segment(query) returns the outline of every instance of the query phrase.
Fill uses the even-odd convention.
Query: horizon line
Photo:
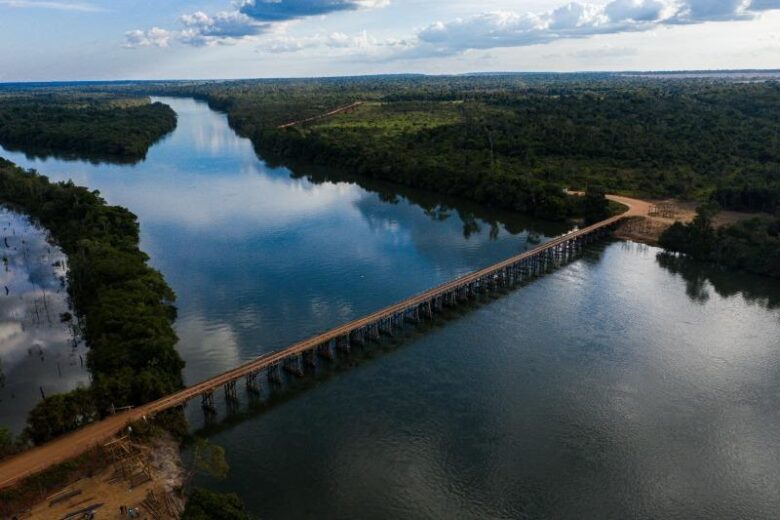
[[[618,75],[635,74],[641,75],[656,74],[678,75],[683,74],[701,74],[776,73],[780,73],[780,68],[750,68],[748,69],[676,69],[654,70],[622,70],[618,71],[598,70],[558,71],[480,71],[445,74],[436,74],[413,72],[340,75],[305,76],[253,77],[213,78],[181,78],[151,79],[91,79],[69,80],[24,80],[0,82],[0,86],[13,85],[37,85],[90,83],[94,84],[117,83],[148,83],[171,82],[207,82],[297,80],[335,79],[414,76],[421,77],[449,77],[517,75],[561,75],[559,76],[590,74]]]

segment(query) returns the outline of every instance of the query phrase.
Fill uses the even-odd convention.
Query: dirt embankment
[[[47,520],[67,517],[75,514],[74,518],[81,518],[83,513],[92,512],[96,520],[120,518],[122,510],[133,510],[143,518],[155,518],[161,520],[177,520],[184,508],[184,501],[181,490],[185,480],[185,470],[182,464],[178,443],[168,432],[161,432],[148,442],[140,444],[126,437],[116,439],[99,448],[100,457],[93,462],[94,472],[68,484],[41,498],[26,511],[16,511],[18,518]]]
[[[615,237],[657,246],[659,237],[663,231],[677,221],[687,223],[692,221],[696,214],[697,203],[691,202],[682,202],[671,199],[669,200],[652,200],[648,201],[651,205],[647,215],[643,217],[633,217],[626,220],[615,233]],[[728,225],[757,216],[757,214],[731,211],[721,211],[713,218],[713,224],[717,227]]]

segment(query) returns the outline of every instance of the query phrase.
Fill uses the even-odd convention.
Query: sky
[[[147,79],[195,79],[326,76],[392,73],[421,73],[436,74],[505,71],[571,71],[752,69],[780,68],[780,0],[601,0],[568,2],[557,0],[0,0],[0,82]]]

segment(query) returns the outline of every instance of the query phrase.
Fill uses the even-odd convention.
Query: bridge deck
[[[590,226],[555,238],[535,248],[485,268],[455,279],[372,313],[291,345],[281,350],[266,354],[180,391],[125,412],[107,418],[29,450],[0,463],[0,488],[6,487],[26,477],[85,452],[91,447],[105,442],[132,422],[181,405],[192,399],[213,391],[231,382],[285,361],[328,342],[347,336],[354,331],[372,325],[458,289],[501,272],[507,268],[571,241],[609,227],[626,217],[646,215],[650,205],[642,201],[610,195],[609,199],[628,206],[628,211]]]

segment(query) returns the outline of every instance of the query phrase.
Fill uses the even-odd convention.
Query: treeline
[[[107,205],[97,192],[68,183],[54,183],[33,171],[25,171],[0,158],[0,203],[29,215],[49,231],[56,242],[69,257],[68,290],[75,311],[79,316],[89,350],[87,360],[94,381],[90,387],[45,397],[29,414],[26,433],[33,442],[40,443],[85,424],[107,413],[111,406],[139,405],[181,388],[183,362],[174,347],[178,339],[171,325],[175,317],[174,294],[159,272],[148,266],[148,256],[139,249],[139,228],[135,215],[121,207]]]
[[[669,250],[682,253],[696,259],[771,277],[780,278],[780,218],[755,218],[715,229],[712,224],[712,217],[716,209],[706,206],[699,209],[693,221],[687,224],[677,222],[662,233],[659,239],[659,245]]]
[[[161,103],[149,103],[147,98],[129,98],[50,93],[31,95],[8,95],[0,98],[0,144],[9,149],[16,149],[35,155],[55,154],[95,160],[103,160],[115,162],[134,162],[144,159],[150,146],[176,127],[176,114],[170,107]]]
[[[276,79],[92,85],[88,89],[96,95],[118,96],[161,95],[193,96],[226,113],[235,131],[251,139],[263,157],[281,162],[293,159],[337,167],[345,171],[467,198],[484,204],[554,219],[577,214],[576,202],[561,193],[561,188],[584,189],[597,184],[609,191],[645,197],[675,197],[701,201],[714,200],[727,209],[780,212],[780,84],[776,82],[743,82],[722,78],[684,79],[671,76],[650,78],[607,73],[579,74],[509,74],[454,76],[397,75],[310,79]],[[355,101],[364,101],[360,109],[282,131],[276,126],[320,114]]]
[[[560,191],[562,187],[581,189],[597,184],[610,191],[646,197],[674,197],[703,201],[714,200],[727,209],[780,212],[780,85],[776,82],[752,83],[710,80],[628,78],[617,75],[595,74],[591,75],[517,75],[432,77],[400,76],[298,80],[267,80],[144,86],[158,93],[193,95],[228,113],[230,123],[241,135],[251,138],[263,157],[282,160],[297,159],[342,168],[355,173],[469,198],[478,202],[550,218],[564,218],[578,211]],[[365,102],[358,110],[287,129],[278,129],[277,125],[310,117],[358,100]]]

